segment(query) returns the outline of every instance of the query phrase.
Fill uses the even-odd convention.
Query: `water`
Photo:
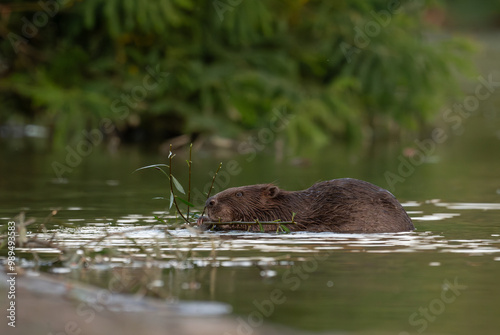
[[[40,224],[53,210],[58,212],[37,237],[42,240],[51,239],[53,232],[60,248],[78,249],[84,247],[85,255],[74,252],[60,262],[60,249],[44,245],[35,246],[39,259],[38,263],[33,260],[31,248],[18,249],[23,268],[51,273],[89,283],[115,292],[148,295],[168,301],[216,301],[230,304],[234,313],[248,324],[259,324],[260,320],[289,326],[296,329],[319,331],[376,332],[394,334],[416,334],[422,332],[437,334],[470,334],[481,328],[482,334],[495,334],[498,330],[500,259],[500,180],[498,172],[500,138],[495,138],[491,122],[479,114],[470,119],[465,133],[435,149],[437,161],[416,166],[413,174],[397,185],[395,192],[414,221],[417,231],[410,233],[365,235],[361,234],[297,233],[286,235],[236,232],[196,234],[183,230],[171,231],[168,238],[163,225],[149,226],[156,223],[155,215],[165,215],[168,200],[153,200],[157,196],[165,196],[167,184],[162,175],[154,170],[131,174],[137,167],[166,161],[160,156],[131,152],[110,156],[97,151],[62,182],[55,178],[49,166],[54,157],[9,155],[9,164],[2,164],[2,223],[23,210]],[[270,149],[248,164],[245,156],[235,157],[244,169],[241,174],[230,178],[228,185],[275,181],[286,189],[300,189],[320,179],[349,176],[369,180],[386,188],[384,171],[397,171],[397,164],[381,158],[373,159],[362,154],[352,160],[337,161],[339,156],[324,155],[305,167],[290,166],[287,162],[275,163]],[[202,157],[194,160],[196,175],[193,184],[199,187],[210,181],[207,170],[228,158]],[[181,166],[176,172],[184,185],[186,175]],[[39,226],[35,223],[27,232],[35,234]],[[121,284],[115,287],[117,277]]]
[[[193,189],[202,192],[220,162],[237,161],[238,173],[220,175],[218,188],[275,181],[283,188],[292,190],[306,188],[320,180],[344,177],[364,179],[389,189],[401,200],[418,230],[410,233],[365,235],[361,234],[297,233],[286,235],[234,232],[197,234],[184,230],[166,232],[164,224],[157,224],[155,216],[167,214],[168,200],[153,200],[159,196],[168,197],[167,183],[163,175],[153,170],[132,173],[136,168],[151,164],[168,162],[166,157],[132,148],[111,154],[98,147],[62,178],[57,178],[52,166],[54,162],[65,163],[66,152],[56,152],[49,155],[3,150],[0,165],[0,225],[5,226],[10,219],[21,212],[36,219],[36,223],[28,227],[28,235],[43,241],[54,238],[58,246],[41,244],[17,250],[21,265],[26,271],[43,272],[92,284],[112,292],[154,297],[162,301],[218,301],[231,306],[233,315],[245,324],[259,326],[261,322],[275,323],[306,331],[344,331],[350,334],[472,334],[497,334],[499,325],[500,277],[500,115],[498,110],[499,94],[481,102],[479,109],[461,120],[461,126],[456,129],[447,120],[438,120],[436,125],[446,133],[446,140],[429,146],[423,161],[414,155],[409,169],[398,171],[402,164],[419,148],[412,140],[399,145],[383,143],[370,148],[346,148],[339,144],[316,152],[308,150],[299,157],[288,156],[282,161],[276,161],[274,147],[270,144],[255,157],[222,153],[193,152]],[[185,153],[178,151],[174,173],[186,188]],[[392,188],[388,178],[388,171],[398,177]],[[51,213],[56,215],[42,226],[45,219]],[[490,68],[482,72],[485,77],[492,73]],[[467,94],[474,94],[475,81]],[[432,137],[423,134],[421,142]]]

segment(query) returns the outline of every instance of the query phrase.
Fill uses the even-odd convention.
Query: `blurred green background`
[[[469,37],[457,36],[457,32],[495,28],[500,22],[500,1],[483,2],[480,6],[470,1],[412,1],[352,0],[337,1],[303,0],[157,0],[7,1],[0,3],[0,121],[2,142],[16,141],[12,148],[44,150],[64,147],[86,139],[81,130],[98,131],[113,148],[125,143],[140,143],[154,149],[176,137],[182,143],[196,142],[214,136],[242,140],[249,132],[268,127],[278,109],[292,116],[281,136],[291,149],[304,144],[320,147],[336,141],[351,143],[414,135],[432,122],[443,106],[459,93],[458,80],[474,74],[470,60],[474,48]]]

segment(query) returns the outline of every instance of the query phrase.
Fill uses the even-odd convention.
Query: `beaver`
[[[207,199],[205,207],[208,216],[203,216],[198,219],[198,225],[207,227],[212,222],[250,222],[283,221],[296,223],[285,225],[292,231],[301,231],[351,233],[383,233],[409,231],[414,230],[414,225],[405,210],[395,197],[388,191],[368,182],[350,178],[341,178],[317,183],[307,189],[299,191],[289,191],[283,190],[272,184],[262,184],[230,188],[219,193]],[[246,229],[259,230],[260,226],[233,225],[216,225],[216,229]],[[266,230],[276,229],[277,225],[263,225]]]

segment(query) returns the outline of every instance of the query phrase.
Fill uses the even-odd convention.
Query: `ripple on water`
[[[412,220],[423,221],[438,221],[452,218],[461,215],[458,213],[432,213],[434,214],[420,216],[420,217],[411,216]]]
[[[96,218],[77,228],[61,228],[37,235],[40,240],[50,240],[56,232],[54,240],[62,247],[73,248],[84,248],[98,252],[105,248],[115,248],[120,252],[132,254],[135,260],[147,258],[147,253],[160,253],[165,262],[161,267],[178,267],[183,265],[173,262],[177,253],[193,253],[189,260],[197,266],[245,267],[257,264],[268,265],[274,262],[281,262],[284,255],[291,257],[288,261],[292,262],[308,254],[327,252],[412,253],[434,252],[457,253],[472,255],[483,255],[500,254],[500,234],[491,232],[489,239],[447,239],[444,235],[426,231],[422,231],[382,234],[343,234],[327,232],[316,233],[306,232],[296,232],[289,234],[261,233],[238,231],[216,232],[197,232],[185,229],[169,230],[167,234],[165,225],[145,226],[139,224],[155,221],[154,215],[165,214],[157,211],[153,215],[129,214],[113,219]],[[413,220],[425,222],[452,220],[462,213],[443,212],[438,209],[469,211],[499,210],[500,204],[494,203],[449,203],[436,199],[422,203],[415,201],[406,202],[402,205],[412,209],[408,212]],[[47,247],[38,248],[19,248],[20,252],[60,253],[60,249]],[[124,264],[124,259],[131,260],[125,257],[113,257],[114,261]],[[81,218],[68,219],[69,222],[82,222]],[[79,207],[71,207],[67,210],[84,210]],[[215,249],[217,253],[208,257]]]
[[[79,229],[68,229],[57,234],[57,238],[63,246],[73,248],[85,247],[98,252],[104,248],[115,248],[122,252],[132,254],[136,257],[143,257],[147,255],[139,252],[139,247],[148,252],[160,251],[167,260],[176,252],[189,253],[194,251],[209,254],[213,249],[217,250],[218,254],[215,258],[221,266],[249,266],[251,262],[264,261],[269,262],[284,254],[296,255],[329,251],[342,252],[357,252],[361,251],[377,253],[398,252],[448,252],[474,254],[485,254],[500,253],[500,242],[497,235],[492,239],[447,239],[442,235],[429,232],[407,232],[391,234],[360,234],[318,233],[300,232],[283,235],[279,235],[271,233],[229,232],[206,232],[198,234],[185,230],[170,230],[168,237],[163,230],[153,228],[137,230],[133,228],[123,227],[87,227]],[[252,251],[253,258],[241,258],[239,253]],[[37,248],[38,252],[60,252],[56,249],[45,248]],[[19,250],[29,252],[33,249],[24,248]],[[229,254],[231,259],[222,258]],[[47,238],[51,238],[52,234],[46,234]],[[43,239],[43,234],[39,234],[39,238]]]
[[[436,203],[435,206],[442,207],[444,207],[448,209],[463,210],[500,210],[500,203]]]

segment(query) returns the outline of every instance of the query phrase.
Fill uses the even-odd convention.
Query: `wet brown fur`
[[[206,203],[206,209],[208,217],[203,217],[199,222],[203,223],[212,222],[231,222],[240,221],[244,222],[263,221],[292,221],[292,213],[296,213],[294,220],[297,224],[286,225],[292,231],[312,231],[317,232],[326,231],[346,233],[374,233],[412,231],[414,227],[411,220],[401,205],[391,193],[370,183],[355,179],[343,178],[318,183],[305,190],[299,191],[285,191],[272,184],[261,184],[231,188],[221,192],[208,199]],[[246,225],[216,226],[220,229],[249,229]],[[277,230],[277,225],[267,225],[265,230]],[[260,226],[250,226],[250,230],[259,230]]]

